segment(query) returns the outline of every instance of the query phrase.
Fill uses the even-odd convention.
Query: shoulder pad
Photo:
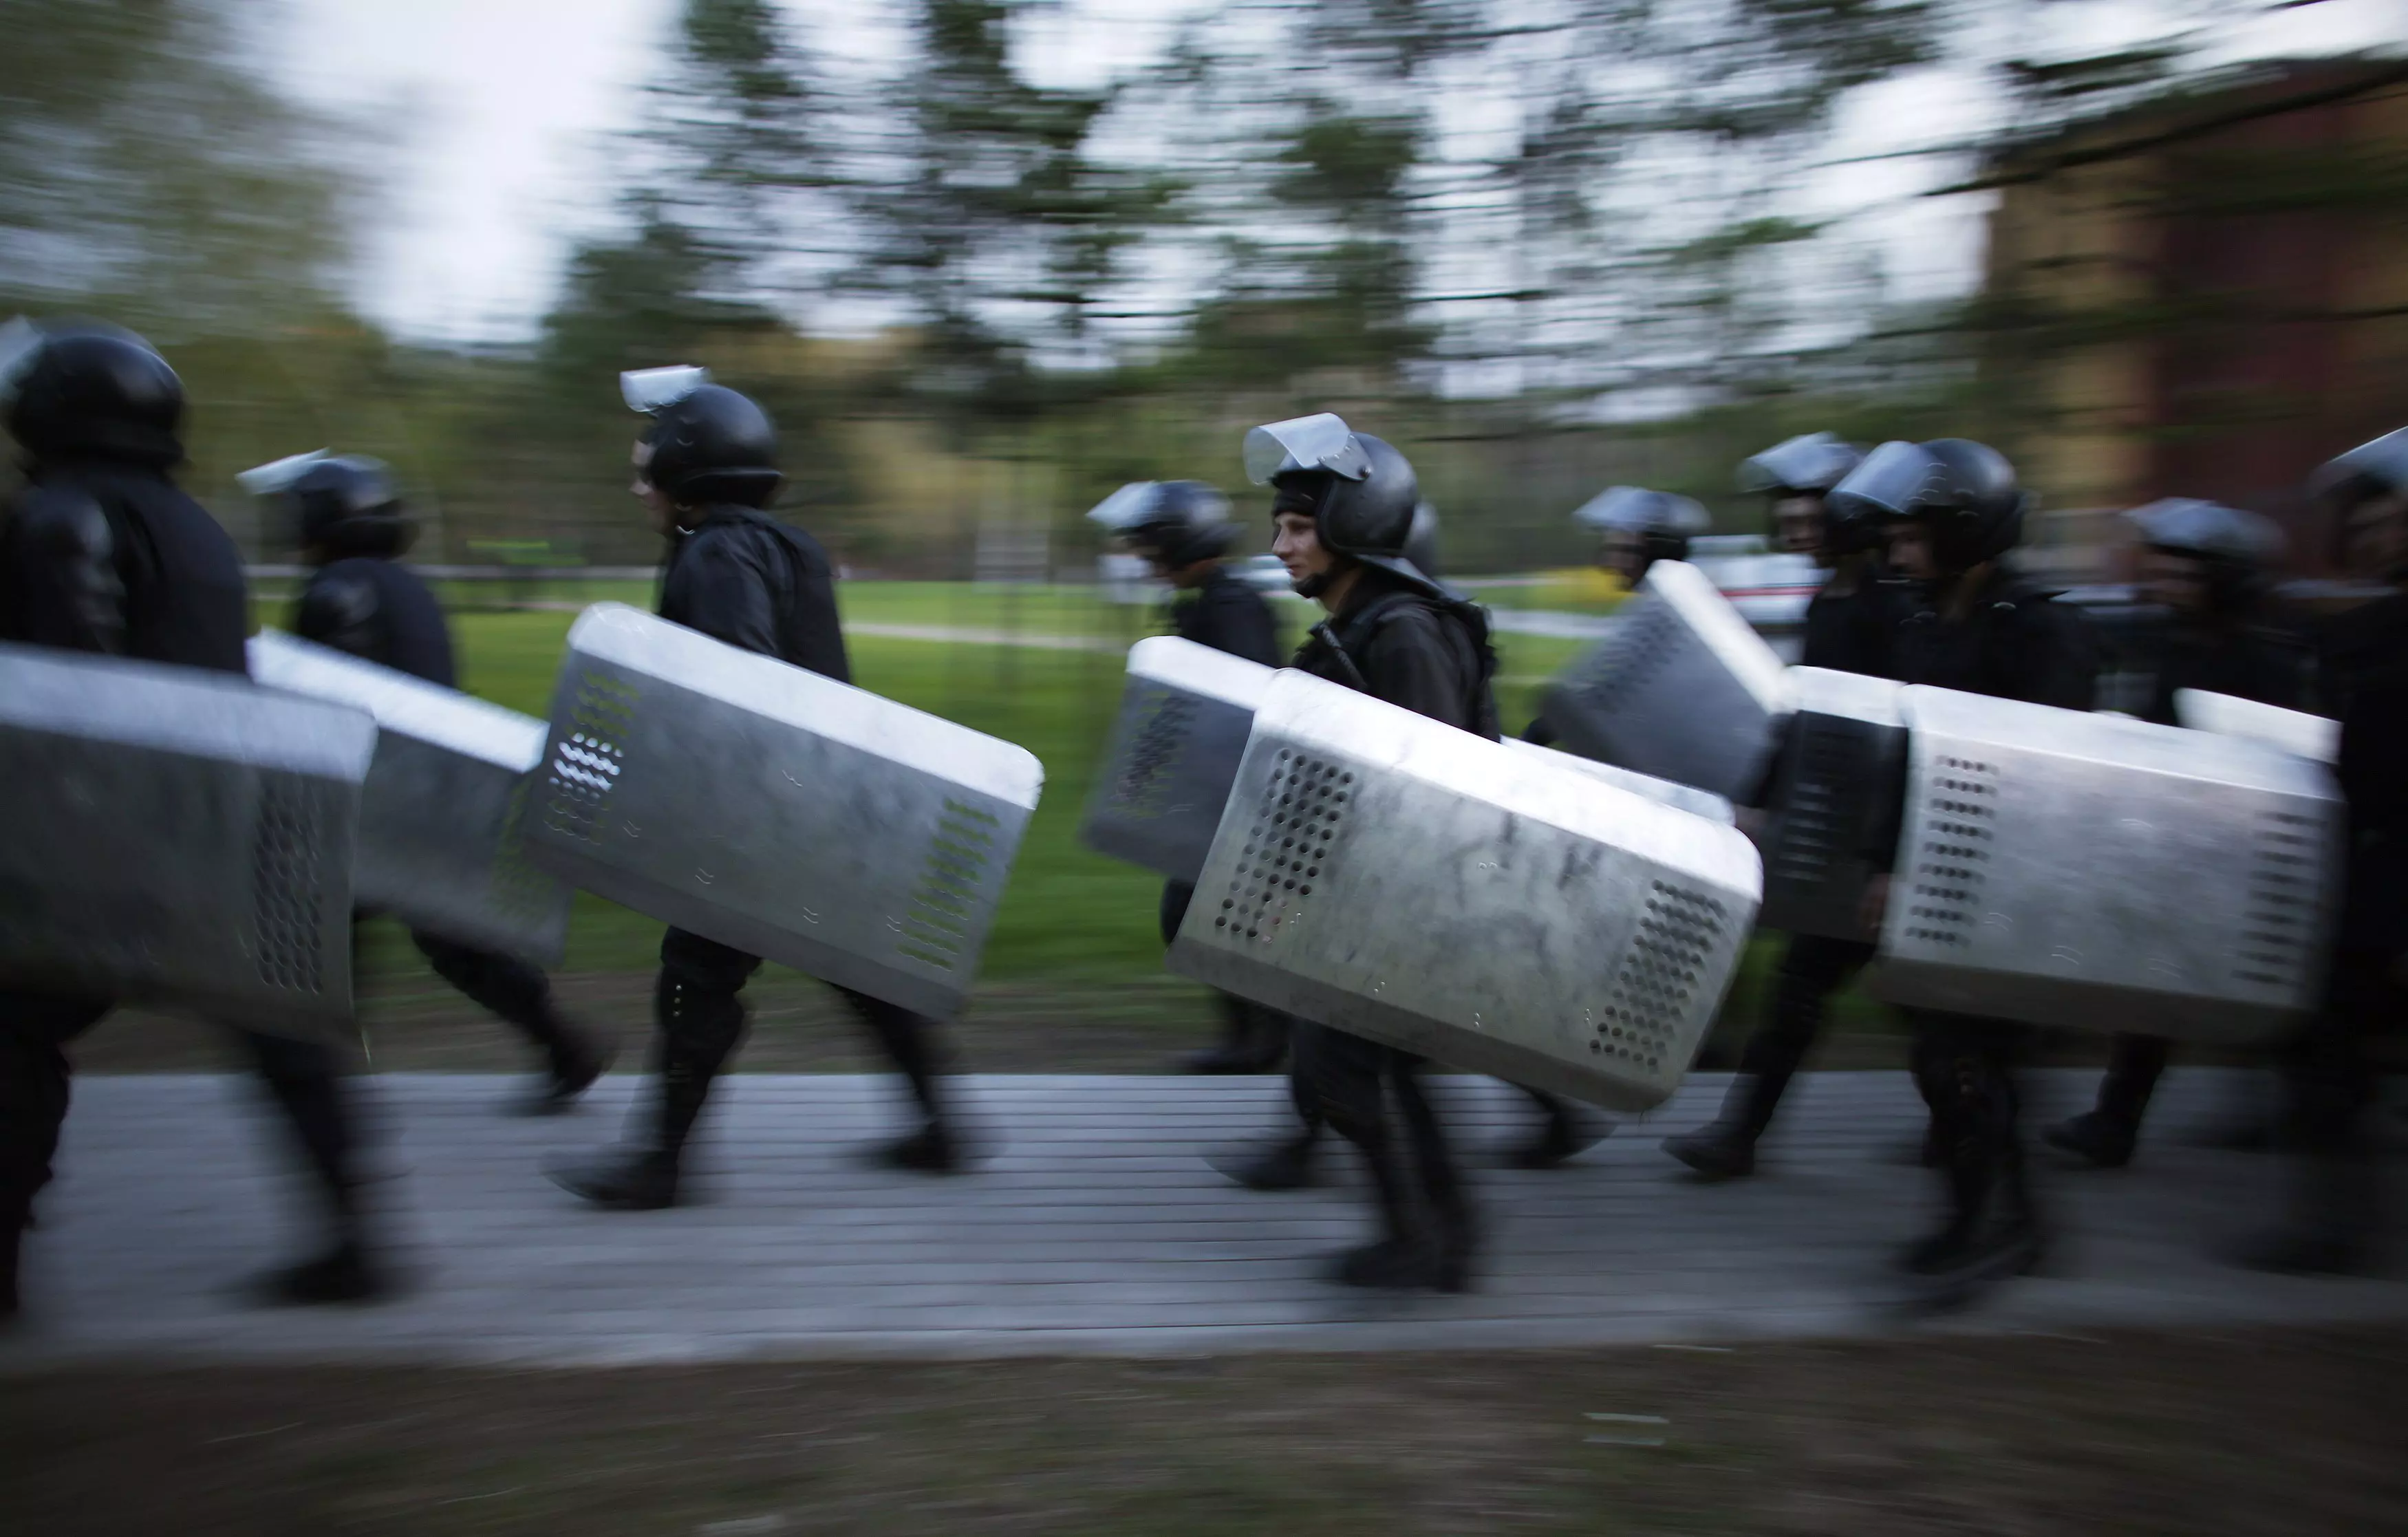
[[[79,487],[51,483],[32,486],[20,497],[14,521],[18,536],[32,554],[104,562],[113,556],[115,539],[111,523],[99,501]]]

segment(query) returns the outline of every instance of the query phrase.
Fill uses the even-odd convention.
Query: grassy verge
[[[780,1365],[600,1372],[277,1369],[67,1372],[0,1382],[0,1468],[11,1530],[64,1537],[131,1533],[557,1534],[601,1537],[757,1533],[1143,1534],[1147,1537],[1414,1537],[1426,1533],[1717,1533],[1734,1537],[1920,1537],[1926,1533],[2386,1534],[2408,1529],[2408,1460],[2400,1458],[2408,1342],[2397,1329],[1743,1346],[1725,1354],[1652,1350],[1144,1361]]]

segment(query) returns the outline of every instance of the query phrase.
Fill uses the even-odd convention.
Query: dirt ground
[[[1925,1537],[1928,1534],[2391,1534],[2408,1530],[2408,1329],[2352,1329],[2155,1334],[1507,1354],[785,1365],[578,1372],[307,1368],[73,1372],[0,1379],[0,1530],[50,1537],[453,1533],[649,1537],[690,1533],[1021,1533],[1411,1537],[1425,1533],[1720,1533],[1742,1537]]]

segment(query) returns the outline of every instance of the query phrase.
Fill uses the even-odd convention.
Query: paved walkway
[[[965,1082],[993,1155],[977,1175],[936,1181],[861,1167],[857,1148],[892,1125],[883,1085],[845,1076],[741,1076],[729,1083],[698,1150],[708,1202],[666,1213],[613,1214],[583,1209],[539,1176],[545,1156],[603,1142],[620,1128],[635,1081],[614,1075],[579,1114],[536,1122],[499,1113],[515,1085],[493,1076],[401,1074],[373,1081],[384,1121],[385,1201],[424,1271],[417,1292],[385,1307],[294,1314],[245,1310],[229,1297],[233,1283],[297,1243],[294,1202],[240,1077],[87,1077],[29,1255],[31,1315],[0,1349],[0,1366],[89,1356],[604,1362],[819,1356],[1331,1349],[1635,1342],[1679,1343],[1898,1331],[1884,1257],[1926,1219],[1930,1176],[1885,1157],[1919,1127],[1919,1108],[1899,1073],[1827,1073],[1802,1080],[1758,1180],[1704,1188],[1658,1152],[1657,1138],[1710,1115],[1724,1079],[1704,1074],[1648,1125],[1631,1124],[1568,1168],[1541,1174],[1484,1166],[1479,1181],[1491,1232],[1483,1287],[1469,1297],[1365,1298],[1318,1281],[1319,1258],[1362,1231],[1355,1196],[1342,1187],[1268,1197],[1234,1189],[1200,1156],[1283,1124],[1280,1086],[1272,1080],[1019,1076]],[[2019,1282],[1950,1328],[2071,1331],[2102,1325],[2408,1316],[2408,1284],[2265,1278],[2215,1266],[2201,1251],[2270,1209],[2273,1160],[2184,1149],[2163,1135],[2123,1173],[2051,1173],[2046,1193],[2069,1230],[2056,1275]],[[1483,1080],[1445,1087],[1465,1146],[1486,1155],[1526,1128],[1525,1102]],[[2235,1086],[2208,1072],[2171,1077],[2157,1129],[2197,1122]],[[2044,1075],[2035,1118],[2087,1089],[2087,1075]]]

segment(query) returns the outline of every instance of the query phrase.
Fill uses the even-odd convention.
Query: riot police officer
[[[2158,639],[2153,688],[2142,718],[2160,725],[2178,725],[2174,697],[2180,690],[2201,690],[2296,709],[2302,700],[2309,670],[2306,652],[2272,622],[2272,574],[2284,544],[2280,529],[2267,518],[2203,500],[2172,497],[2127,513],[2139,538],[2138,596],[2167,614],[2167,627]],[[2143,1114],[2169,1056],[2168,1042],[2161,1037],[2121,1034],[2111,1044],[2110,1063],[2094,1109],[2047,1129],[2048,1144],[2102,1169],[2123,1167],[2131,1157]]]
[[[0,639],[244,674],[249,617],[240,557],[227,534],[169,476],[181,458],[182,384],[170,366],[140,337],[103,323],[17,323],[0,331],[0,393],[28,481],[0,532]],[[259,1289],[264,1300],[304,1303],[365,1300],[390,1283],[372,1258],[357,1167],[355,1121],[337,1056],[327,1045],[236,1029],[255,1070],[301,1146],[329,1221],[328,1246],[313,1259],[271,1273]],[[111,999],[0,993],[0,1317],[16,1311],[18,1256],[35,1196],[47,1182],[69,1098],[70,1069],[62,1048],[109,1013]]]
[[[1199,481],[1147,481],[1124,486],[1088,513],[1180,595],[1170,609],[1171,628],[1179,638],[1272,668],[1280,665],[1276,622],[1263,596],[1226,568],[1225,557],[1239,537],[1226,496]],[[1288,1023],[1284,1015],[1225,993],[1218,996],[1225,1021],[1224,1042],[1185,1058],[1188,1070],[1206,1073],[1259,1073],[1273,1069],[1286,1051]],[[1165,944],[1174,938],[1194,894],[1191,883],[1167,881],[1158,912]]]
[[[1492,740],[1498,735],[1491,682],[1496,664],[1484,610],[1455,596],[1404,555],[1418,497],[1414,471],[1398,451],[1326,413],[1253,429],[1244,444],[1249,479],[1274,487],[1275,550],[1298,594],[1320,603],[1328,616],[1314,626],[1292,664],[1305,671]],[[1300,1025],[1295,1035],[1297,1070],[1328,1123],[1361,1150],[1370,1171],[1381,1218],[1381,1237],[1337,1258],[1331,1277],[1351,1286],[1458,1290],[1468,1286],[1475,1239],[1469,1196],[1420,1078],[1420,1058],[1327,1027]],[[1386,1111],[1391,1098],[1401,1112],[1402,1136]]]
[[[1233,1180],[1256,1190],[1280,1191],[1303,1187],[1312,1181],[1312,1158],[1324,1124],[1318,1095],[1300,1070],[1290,1072],[1290,1096],[1300,1128],[1291,1136],[1258,1151],[1212,1159],[1215,1167]],[[1503,1160],[1512,1167],[1531,1171],[1555,1169],[1610,1134],[1612,1127],[1555,1095],[1525,1085],[1511,1085],[1540,1112],[1539,1125],[1527,1138],[1503,1152]],[[1463,601],[1440,578],[1439,559],[1440,515],[1427,500],[1416,503],[1403,544],[1402,559],[1455,603]]]
[[[310,640],[449,688],[456,687],[453,650],[444,615],[430,588],[398,560],[415,532],[386,466],[372,458],[318,453],[276,462],[244,473],[243,483],[284,514],[289,536],[311,571],[293,611],[294,633]],[[608,1067],[608,1052],[560,1015],[545,974],[523,961],[413,928],[411,941],[439,977],[518,1030],[544,1054],[548,1076],[523,1106],[531,1114],[566,1110]]]
[[[2279,1228],[2245,1247],[2239,1257],[2258,1269],[2332,1273],[2360,1269],[2373,1259],[2381,1183],[2361,1124],[2375,1084],[2371,1045],[2408,1016],[2408,428],[2401,428],[2343,454],[2322,467],[2315,488],[2337,521],[2347,567],[2390,591],[2339,618],[2318,642],[2318,703],[2342,724],[2336,774],[2346,803],[2347,849],[2343,903],[2325,1000],[2289,1057],[2285,1137],[2299,1160],[2290,1209]]]
[[[1784,552],[1810,557],[1827,574],[1806,610],[1801,665],[1884,676],[1897,596],[1880,582],[1880,561],[1864,523],[1833,519],[1828,495],[1862,458],[1861,452],[1827,431],[1789,438],[1742,463],[1737,479],[1742,492],[1766,496],[1772,531]],[[1799,934],[1790,937],[1780,964],[1769,1017],[1747,1043],[1737,1077],[1716,1119],[1704,1128],[1665,1140],[1666,1152],[1709,1178],[1738,1178],[1754,1172],[1756,1144],[1822,1026],[1828,1001],[1874,954],[1870,941]]]
[[[1574,519],[1599,535],[1598,567],[1621,578],[1627,586],[1635,590],[1656,560],[1687,560],[1691,539],[1708,531],[1712,522],[1704,508],[1694,499],[1640,487],[1612,486],[1574,512]]]
[[[1633,486],[1618,485],[1607,489],[1574,511],[1572,520],[1598,534],[1598,567],[1619,578],[1627,589],[1635,590],[1656,560],[1686,560],[1692,537],[1705,532],[1712,524],[1706,510],[1693,499]],[[1553,746],[1560,740],[1557,726],[1543,712],[1534,717],[1522,733],[1522,739],[1536,745]]]
[[[850,674],[827,558],[815,539],[766,511],[781,482],[773,424],[757,403],[694,368],[639,370],[622,378],[628,404],[652,419],[635,445],[633,491],[670,545],[657,605],[659,615],[721,640],[846,682]],[[653,1080],[634,1144],[550,1171],[559,1185],[599,1206],[651,1210],[677,1203],[684,1148],[714,1081],[741,1038],[748,1015],[739,993],[762,962],[758,956],[673,927],[665,933],[656,989]],[[921,1123],[913,1132],[882,1149],[881,1160],[893,1167],[939,1173],[957,1169],[961,1153],[943,1111],[937,1024],[892,1003],[838,986],[838,992],[906,1081]]]
[[[2019,540],[2028,503],[2012,467],[1995,449],[1966,439],[1943,438],[1919,444],[1893,441],[1875,450],[1832,490],[1831,505],[1839,518],[1870,518],[1884,531],[1891,565],[1919,587],[1916,603],[1893,633],[1890,671],[1900,681],[2079,711],[2093,708],[2097,671],[2096,652],[2080,616],[2004,558]],[[1942,1226],[1902,1257],[1902,1266],[1931,1303],[1955,1303],[2037,1262],[2043,1236],[2026,1177],[2011,1062],[2023,1032],[2009,1023],[1971,1015],[1911,1009],[1917,1083],[1928,1106],[1950,1204]],[[1876,870],[1891,869],[1904,804],[1902,782],[1889,799],[1890,815],[1864,850]],[[1877,876],[1866,900],[1867,929],[1877,927],[1890,879]]]

